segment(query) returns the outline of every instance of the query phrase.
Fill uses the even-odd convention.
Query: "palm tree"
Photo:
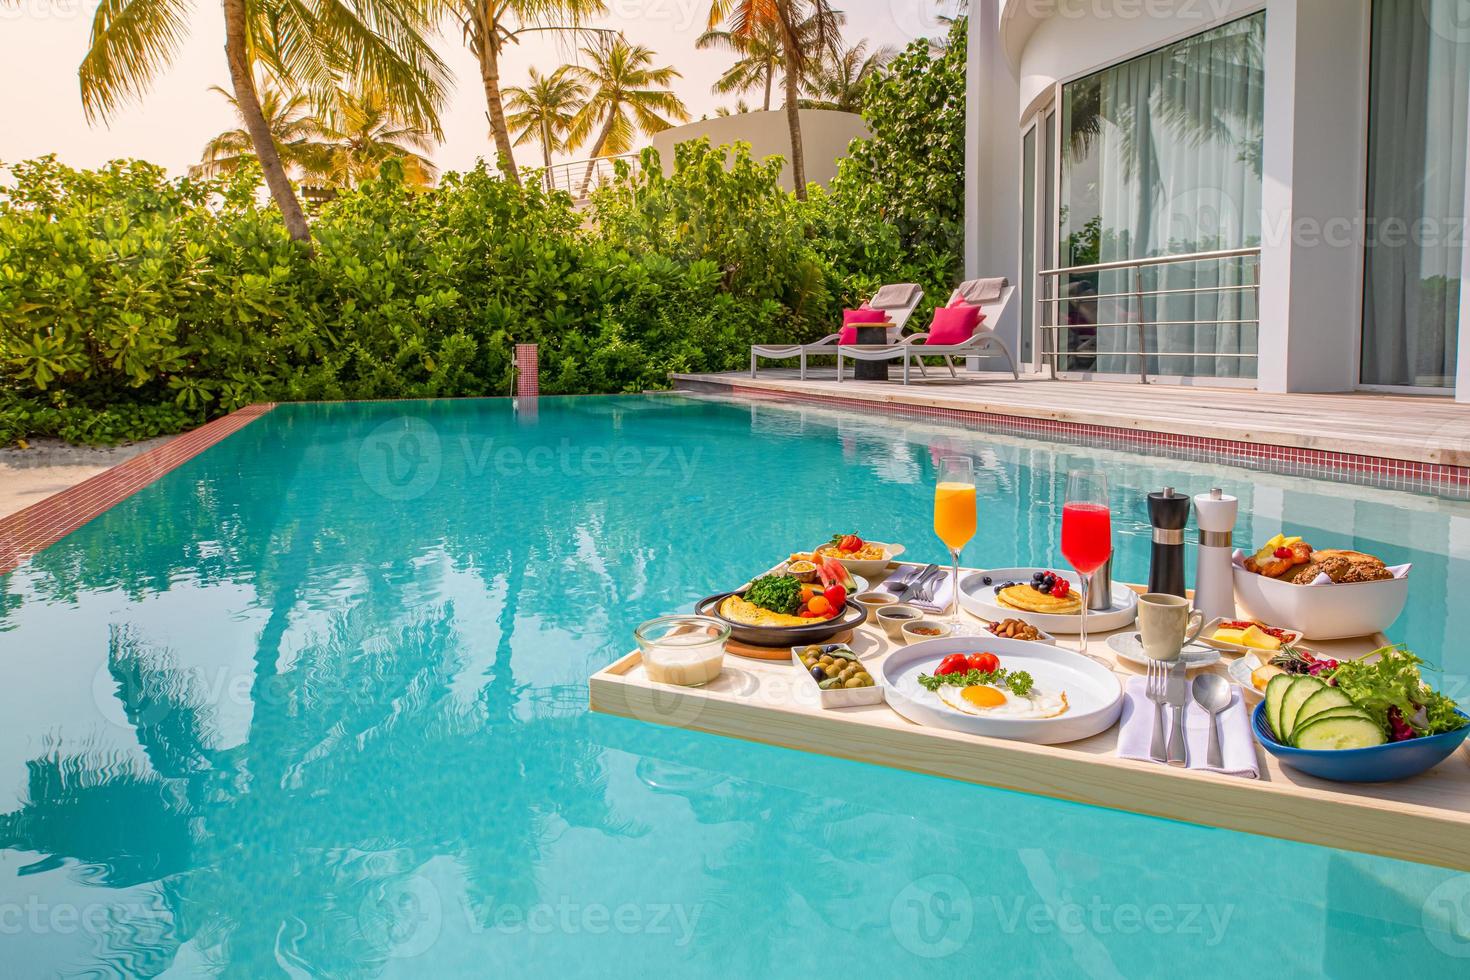
[[[341,83],[371,85],[414,121],[438,132],[437,112],[448,85],[448,70],[427,41],[434,9],[426,0],[222,0],[226,56],[236,105],[271,194],[293,239],[308,242],[311,233],[278,151],[255,84],[255,67],[263,63],[279,77],[297,83],[318,106],[326,106]],[[169,66],[188,34],[192,13],[189,0],[102,0],[93,18],[89,49],[79,68],[81,95],[88,118],[106,117],[124,103],[142,97],[158,73]]]
[[[354,187],[377,176],[381,164],[390,159],[398,160],[403,164],[405,182],[412,186],[429,187],[437,175],[437,168],[421,151],[430,150],[434,141],[431,132],[402,118],[381,94],[370,92],[343,92],[339,122],[321,125],[322,142],[317,157],[305,167],[309,175],[337,187]]]
[[[519,176],[513,153],[513,143],[505,113],[504,96],[501,86],[501,61],[508,46],[519,43],[523,36],[535,32],[581,32],[586,19],[607,12],[603,0],[449,0],[446,7],[460,28],[465,42],[477,59],[486,99],[488,119],[502,174],[513,183],[519,183]]]
[[[572,145],[582,144],[594,128],[598,129],[581,195],[586,196],[594,171],[595,157],[630,152],[637,134],[648,135],[670,128],[674,121],[686,121],[689,115],[683,103],[666,85],[681,74],[671,66],[651,67],[656,53],[642,45],[632,45],[620,34],[613,39],[603,38],[597,44],[582,49],[592,64],[571,67],[571,74],[591,91],[586,103],[576,116],[568,142]]]
[[[266,78],[259,83],[260,105],[275,146],[286,170],[299,176],[321,151],[319,122],[311,112],[308,97],[298,92],[287,92]],[[249,132],[243,127],[222,132],[206,144],[199,164],[190,167],[190,175],[207,177],[235,171],[247,162],[257,160]],[[240,111],[235,96],[221,86],[210,86],[210,90],[224,96],[239,117]]]
[[[587,88],[572,76],[570,66],[561,66],[545,77],[534,68],[530,70],[531,85],[506,89],[507,105],[514,113],[507,118],[508,125],[515,130],[515,145],[539,144],[542,148],[546,179],[549,183],[553,152],[568,149],[567,137],[572,129],[576,115],[584,105],[587,95]]]
[[[783,53],[786,110],[791,142],[791,167],[796,196],[803,201],[806,197],[806,172],[800,122],[800,92],[801,78],[813,54],[835,43],[837,16],[826,0],[711,0],[708,28],[714,30],[727,20],[729,34],[751,40],[767,30],[780,37]]]
[[[853,112],[860,111],[866,89],[895,55],[894,49],[885,46],[869,53],[867,41],[861,41],[852,47],[833,50],[829,57],[815,63],[806,80],[808,91],[813,97],[805,102],[805,107]]]
[[[697,39],[696,47],[702,50],[724,47],[735,51],[740,57],[712,86],[713,92],[723,95],[746,92],[755,88],[763,89],[762,110],[770,111],[776,71],[782,62],[783,50],[779,36],[775,31],[767,29],[748,36],[737,35],[725,30],[708,30]]]

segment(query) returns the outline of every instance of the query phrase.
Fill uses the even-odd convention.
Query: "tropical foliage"
[[[261,103],[256,81],[262,71],[300,90],[329,116],[335,112],[342,91],[374,91],[413,125],[439,134],[437,113],[448,85],[448,70],[432,49],[427,36],[439,5],[421,0],[222,0],[225,48],[235,104],[267,185],[292,239],[310,240],[310,232]],[[89,47],[79,71],[82,100],[89,117],[106,116],[147,92],[156,76],[169,67],[188,35],[193,12],[188,0],[104,0],[94,13]]]
[[[0,176],[0,443],[45,433],[80,442],[109,442],[177,431],[254,401],[502,394],[510,389],[512,344],[540,344],[543,390],[549,393],[617,392],[666,387],[669,372],[727,370],[744,364],[750,343],[807,340],[825,334],[843,306],[856,303],[884,281],[918,281],[933,300],[946,294],[958,275],[962,223],[963,25],[942,60],[929,60],[924,42],[912,46],[869,93],[866,117],[876,139],[855,144],[831,190],[801,201],[779,186],[780,162],[686,143],[666,175],[651,151],[578,211],[567,194],[520,186],[485,168],[446,176],[428,192],[410,187],[411,156],[401,152],[362,162],[350,189],[315,213],[313,252],[295,246],[274,204],[258,200],[259,165],[247,156],[217,175],[171,180],[153,164],[123,161],[95,171],[69,169],[50,157],[13,166]]]

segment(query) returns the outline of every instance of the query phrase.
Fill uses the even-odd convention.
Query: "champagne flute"
[[[959,598],[959,565],[961,549],[975,536],[977,522],[976,490],[973,460],[968,457],[951,456],[940,458],[935,492],[934,513],[934,528],[936,534],[950,550],[953,569],[953,592],[950,619],[950,625],[954,635],[965,635],[973,631],[961,620]]]
[[[1078,574],[1081,582],[1081,627],[1080,652],[1087,654],[1087,618],[1091,576],[1112,556],[1111,516],[1107,478],[1103,473],[1093,470],[1075,470],[1069,473],[1066,499],[1063,508],[1061,543],[1062,555]]]

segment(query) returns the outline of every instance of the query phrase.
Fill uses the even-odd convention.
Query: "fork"
[[[1151,758],[1158,762],[1166,762],[1165,735],[1163,706],[1166,700],[1166,691],[1167,673],[1165,664],[1150,658],[1147,663],[1146,697],[1154,703],[1154,728],[1150,751]]]
[[[925,578],[916,591],[916,600],[925,603],[932,603],[934,586],[944,575],[944,570],[936,569]]]

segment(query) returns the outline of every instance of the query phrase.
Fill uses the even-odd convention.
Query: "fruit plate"
[[[1077,634],[1081,632],[1081,616],[1037,613],[1003,607],[995,601],[994,587],[1005,582],[1030,582],[1039,568],[1004,568],[973,572],[963,575],[960,581],[961,605],[970,612],[986,620],[1020,619],[1051,634]],[[1099,633],[1126,628],[1136,620],[1138,596],[1135,592],[1122,583],[1113,583],[1110,609],[1103,611],[1089,611],[1087,617],[1087,631]],[[1079,588],[1080,578],[1072,571],[1058,573],[1068,581],[1073,589]],[[990,585],[985,584],[986,577],[992,581]]]
[[[811,626],[762,626],[738,623],[723,616],[718,610],[727,596],[738,593],[719,593],[704,598],[695,604],[695,614],[710,617],[730,627],[732,637],[741,642],[763,647],[788,647],[798,644],[819,644],[860,625],[867,620],[867,610],[849,598],[841,615],[827,620],[814,620]]]
[[[1410,778],[1431,769],[1457,751],[1470,733],[1470,726],[1438,735],[1364,748],[1337,750],[1304,750],[1280,744],[1272,734],[1265,713],[1266,704],[1263,700],[1252,712],[1252,727],[1256,738],[1263,748],[1286,765],[1322,779],[1341,782],[1385,782]],[[1470,719],[1463,711],[1456,711],[1462,718]]]
[[[1275,651],[1215,640],[1212,635],[1228,623],[1241,622],[1251,622],[1258,626],[1269,627],[1269,624],[1240,619],[1231,620],[1221,617],[1208,622],[1201,631],[1197,642],[1226,653],[1247,654],[1274,653]],[[1282,646],[1294,646],[1301,642],[1303,636],[1301,631],[1277,627],[1283,633]]]
[[[1116,674],[1099,663],[1074,652],[1036,642],[982,636],[978,637],[951,637],[920,642],[887,655],[874,678],[885,690],[889,706],[915,724],[985,736],[1044,744],[1059,744],[1087,738],[1115,725],[1123,707],[1123,688]],[[998,718],[964,713],[942,702],[937,694],[925,690],[918,682],[918,675],[932,672],[946,655],[992,651],[1007,670],[1025,670],[1033,676],[1036,690],[1044,694],[1065,693],[1069,707],[1064,715],[1041,719]]]

